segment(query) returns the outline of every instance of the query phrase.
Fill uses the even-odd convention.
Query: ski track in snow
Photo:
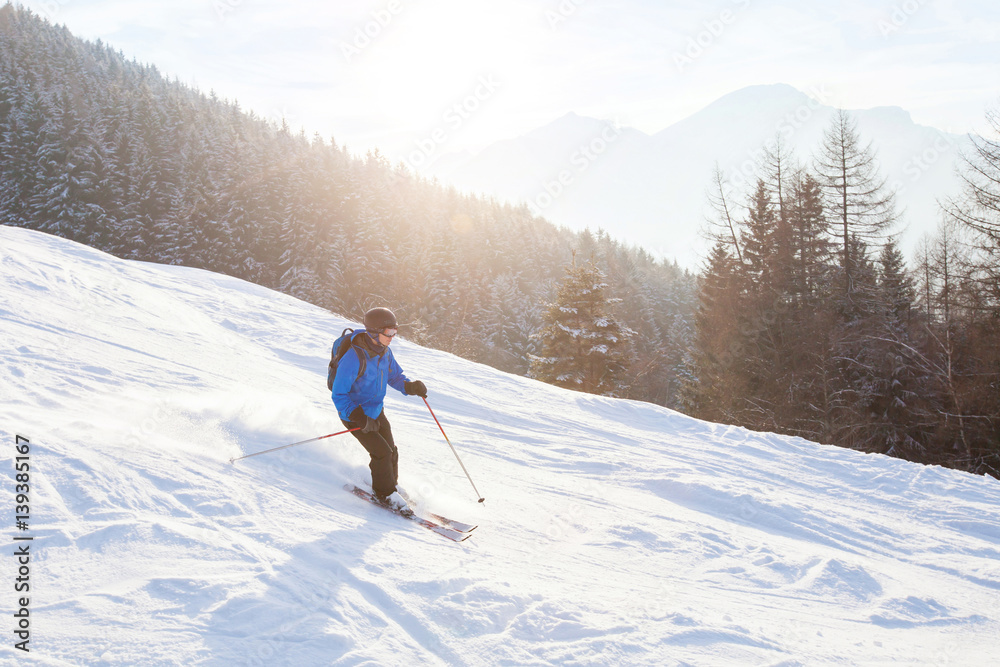
[[[12,465],[14,433],[32,438],[32,653],[15,651],[10,634],[0,648],[0,663],[59,665],[424,665],[731,665],[988,664],[1000,640],[1000,485],[994,480],[702,421],[652,405],[564,391],[399,340],[393,347],[408,376],[427,381],[431,404],[487,502],[481,506],[421,400],[391,392],[386,405],[401,452],[401,484],[423,507],[481,525],[468,541],[457,545],[342,492],[343,483],[368,483],[367,456],[349,435],[230,463],[231,458],[342,429],[324,385],[329,343],[350,321],[281,294],[206,271],[118,260],[72,242],[21,229],[0,226],[0,440]],[[3,572],[12,582],[14,560],[6,559]],[[8,610],[16,598],[9,589],[2,601]]]

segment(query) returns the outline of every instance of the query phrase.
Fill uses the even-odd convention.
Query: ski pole
[[[426,397],[422,397],[424,402],[442,433],[446,441],[453,452],[463,471],[472,485],[477,496],[479,496],[478,503],[484,503],[485,498],[481,496],[476,487],[453,445],[452,445],[439,421],[427,401]]]
[[[247,455],[229,459],[231,464],[239,460],[263,454],[304,444],[358,430],[362,427],[354,428],[314,438],[309,439],[294,443],[273,448]]]

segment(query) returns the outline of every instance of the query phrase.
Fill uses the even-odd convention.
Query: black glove
[[[368,433],[379,430],[378,419],[373,419],[364,414],[363,410],[358,406],[350,415],[350,420],[355,427],[360,426],[361,433]]]
[[[416,395],[426,399],[427,395],[427,390],[425,384],[421,381],[416,381],[404,382],[404,390],[407,395]]]

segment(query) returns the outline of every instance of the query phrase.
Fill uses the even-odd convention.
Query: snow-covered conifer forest
[[[677,407],[677,379],[692,322],[695,277],[636,248],[621,245],[606,233],[573,233],[532,216],[528,209],[461,194],[444,185],[419,178],[375,153],[358,158],[332,138],[308,137],[279,123],[242,112],[238,104],[163,78],[154,66],[128,61],[108,45],[83,41],[27,12],[7,5],[0,12],[0,208],[4,223],[49,232],[128,258],[206,268],[277,289],[335,312],[358,315],[374,304],[391,303],[411,339],[516,373],[526,373],[547,306],[575,253],[598,262],[607,275],[610,297],[620,298],[619,315],[647,341],[617,386],[618,394]]]

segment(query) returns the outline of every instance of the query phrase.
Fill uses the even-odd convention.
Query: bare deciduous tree
[[[895,193],[887,187],[886,178],[879,174],[875,152],[871,143],[863,145],[855,120],[845,110],[838,110],[825,134],[815,165],[826,194],[826,211],[840,229],[845,295],[849,304],[853,302],[858,259],[851,256],[851,236],[867,242],[883,238],[898,219],[895,207]]]

